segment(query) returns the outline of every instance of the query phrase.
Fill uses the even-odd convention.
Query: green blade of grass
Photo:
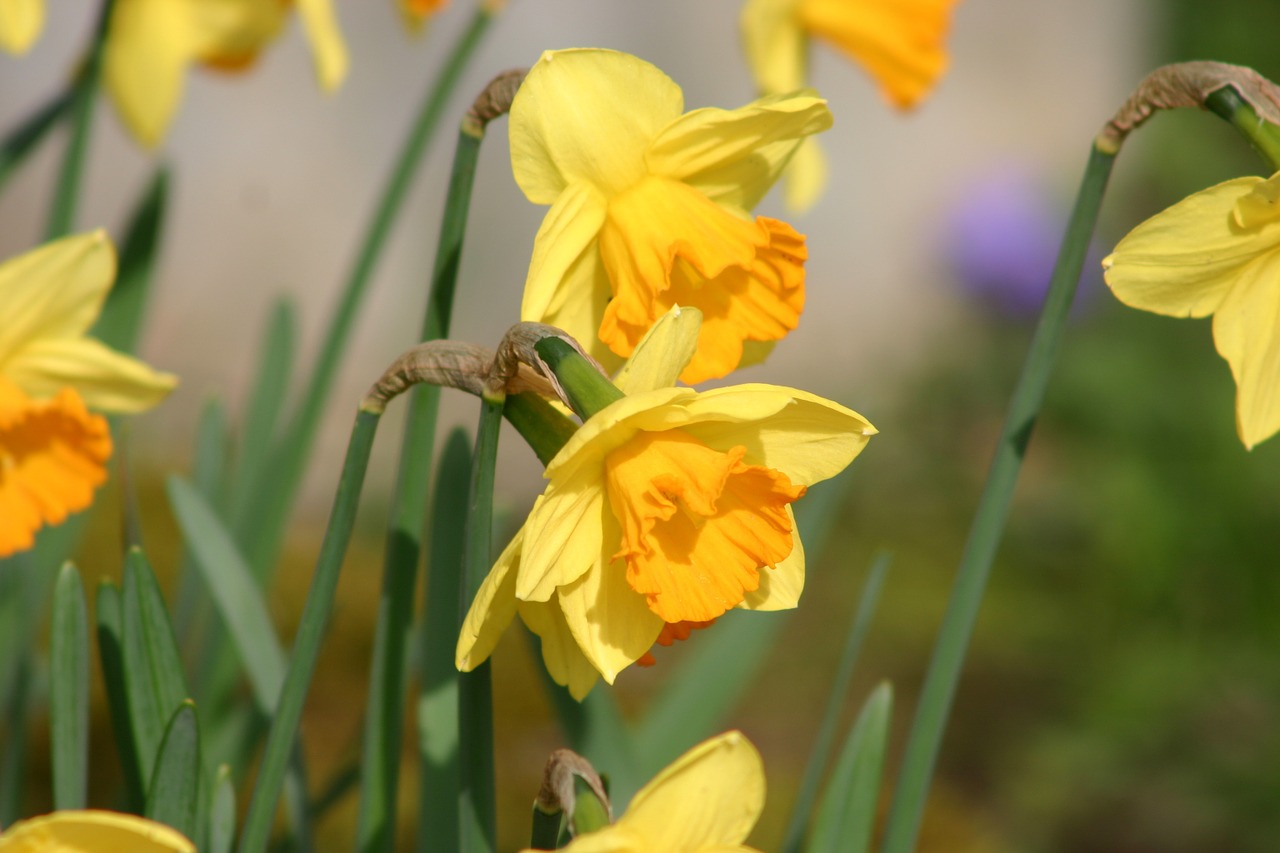
[[[27,775],[27,728],[30,709],[32,681],[31,658],[24,655],[18,662],[3,710],[3,731],[7,739],[8,747],[0,752],[0,825],[8,826],[20,817]]]
[[[950,708],[991,568],[1003,531],[1018,474],[1044,394],[1085,258],[1116,152],[1093,146],[1051,280],[1049,291],[1006,417],[935,646],[908,739],[888,819],[883,849],[885,853],[909,853],[915,848],[929,787]]]
[[[216,770],[209,812],[209,853],[231,853],[234,844],[236,823],[236,801],[231,769],[228,765],[223,764]]]
[[[837,726],[861,648],[875,612],[886,573],[891,562],[888,553],[880,553],[872,565],[859,597],[858,605],[850,626],[831,686],[827,704],[802,779],[781,849],[785,853],[799,853],[819,784],[833,749]]]
[[[60,571],[55,585],[50,633],[50,737],[54,809],[82,809],[86,804],[89,746],[89,643],[87,606],[81,577],[74,565],[67,563]]]
[[[145,315],[154,271],[161,242],[169,185],[167,168],[162,167],[157,169],[133,210],[120,249],[116,280],[108,294],[100,314],[91,331],[93,336],[114,349],[129,353],[134,352]]]
[[[0,144],[0,191],[4,188],[8,180],[51,130],[66,115],[73,100],[74,87],[59,93],[20,123]]]
[[[197,714],[194,702],[186,700],[181,702],[167,723],[157,751],[155,765],[151,773],[145,812],[146,817],[177,829],[190,839],[200,838],[198,825],[201,757]]]
[[[460,850],[464,853],[492,853],[496,848],[496,820],[494,766],[492,687],[490,662],[486,661],[471,672],[461,674],[459,680],[460,785],[459,792]],[[474,598],[491,566],[493,494],[498,438],[503,416],[504,397],[485,395],[481,401],[481,412],[473,459],[465,533],[464,556],[466,597],[458,603],[462,609]]]
[[[459,787],[459,718],[458,673],[453,658],[461,623],[458,602],[462,594],[464,533],[472,451],[466,432],[458,427],[446,439],[436,479],[431,520],[430,548],[422,630],[420,690],[417,701],[418,746],[421,784],[418,805],[417,849],[420,853],[459,849],[457,794]]]
[[[124,668],[123,647],[123,604],[119,588],[110,580],[103,580],[98,587],[95,603],[95,613],[100,663],[113,733],[124,781],[124,810],[133,813],[141,812],[145,802],[145,791],[129,711]]]
[[[807,853],[866,853],[870,848],[877,810],[892,707],[892,691],[888,683],[881,683],[871,694],[850,731],[833,770],[816,816],[812,839],[805,849]]]
[[[330,614],[343,560],[349,540],[379,418],[377,413],[361,410],[355,420],[334,504],[296,637],[293,652],[280,694],[242,832],[239,853],[262,853],[266,847],[302,711]]]

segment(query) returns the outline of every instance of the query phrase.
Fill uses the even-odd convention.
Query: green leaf
[[[20,818],[27,771],[27,726],[32,700],[32,687],[31,656],[20,658],[3,710],[4,718],[3,730],[8,738],[9,747],[0,751],[0,825],[8,825]]]
[[[126,556],[122,602],[123,657],[125,685],[130,722],[139,765],[144,774],[143,783],[149,790],[151,786],[150,772],[155,765],[162,733],[174,712],[189,696],[173,631],[162,595],[148,561],[140,549],[134,548]]]
[[[11,132],[0,145],[0,190],[6,185],[7,181],[50,131],[67,113],[72,100],[74,89],[68,89],[60,93],[29,116]]]
[[[864,853],[869,850],[878,804],[892,705],[892,691],[889,684],[881,683],[869,697],[850,732],[841,751],[818,810],[811,842],[806,849],[807,853]]]
[[[149,788],[145,812],[146,817],[171,826],[191,839],[199,837],[198,823],[201,756],[197,715],[194,702],[187,700],[181,703],[165,727],[164,734],[159,746]]]
[[[139,757],[130,716],[124,665],[121,591],[108,579],[99,584],[95,605],[100,663],[107,699],[113,733],[124,779],[125,810],[134,813],[140,812],[145,802],[145,791]]]
[[[236,799],[230,766],[224,764],[218,767],[215,777],[210,808],[209,843],[208,853],[231,853],[235,837],[236,823]]]
[[[261,591],[225,527],[200,493],[185,480],[175,475],[167,480],[168,493],[179,527],[239,653],[258,707],[269,716],[274,712],[285,676],[285,655],[275,634]]]
[[[881,553],[875,560],[862,589],[831,687],[825,711],[812,747],[781,849],[785,853],[797,853],[810,818],[819,783],[833,750],[837,726],[861,647],[874,615],[890,560],[889,554]]]
[[[116,280],[90,333],[112,348],[128,353],[134,353],[147,306],[151,284],[161,240],[168,193],[168,171],[163,166],[157,170],[134,209],[121,244]]]
[[[88,773],[89,725],[89,646],[87,606],[80,574],[71,563],[62,566],[55,585],[50,635],[50,734],[54,808],[59,809],[81,809],[85,808]]]

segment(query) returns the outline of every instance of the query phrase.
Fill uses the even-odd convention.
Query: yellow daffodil
[[[0,853],[195,853],[196,846],[179,832],[163,824],[133,815],[99,810],[67,810],[17,822],[0,834]]]
[[[113,11],[104,58],[105,85],[130,131],[144,146],[155,146],[162,140],[180,103],[188,66],[197,63],[224,70],[236,70],[250,65],[261,50],[281,33],[294,3],[289,0],[118,0]],[[318,80],[325,91],[334,91],[344,78],[349,60],[330,0],[297,0],[296,4],[307,39],[311,46]]]
[[[449,0],[397,0],[402,19],[407,27],[414,32],[420,31],[428,19],[442,11],[448,4]]]
[[[44,0],[0,0],[0,48],[10,53],[18,55],[26,53],[42,31],[45,13]]]
[[[758,819],[765,802],[765,778],[761,756],[741,732],[730,731],[695,746],[662,771],[633,797],[625,813],[615,822],[596,831],[579,835],[564,849],[570,853],[634,853],[657,851],[672,853],[752,853],[756,849],[743,845]]]
[[[888,102],[901,109],[913,107],[930,92],[947,67],[945,44],[955,0],[748,0],[742,12],[741,23],[748,62],[760,91],[766,94],[792,91],[807,84],[808,42],[810,36],[826,42],[869,71]],[[826,179],[826,159],[815,141],[810,140],[796,153],[786,178],[786,200],[793,209],[808,209],[820,195]]]
[[[91,503],[94,488],[104,481],[112,444],[105,420],[88,412],[87,407],[117,412],[137,412],[155,405],[175,386],[175,379],[85,336],[98,314],[115,275],[115,251],[104,233],[96,232],[57,240],[0,265],[0,557],[32,546],[35,531],[45,524],[55,524]]]
[[[1103,262],[1105,279],[1115,295],[1126,305],[1159,314],[1178,317],[1213,317],[1213,335],[1217,351],[1229,364],[1237,386],[1236,413],[1237,432],[1247,449],[1280,431],[1280,172],[1268,180],[1252,176],[1228,181],[1190,196],[1135,228]]]
[[[748,214],[769,189],[802,139],[831,125],[825,102],[809,91],[764,98],[736,110],[702,109],[684,113],[682,90],[657,68],[635,57],[602,49],[545,52],[522,84],[509,113],[514,178],[530,201],[551,206],[537,235],[521,308],[522,320],[550,323],[568,331],[605,364],[629,355],[654,322],[675,304],[700,308],[705,319],[696,354],[680,378],[689,383],[726,375],[743,361],[744,350],[774,343],[796,326],[804,302],[805,239],[784,222]]]
[[[542,640],[542,654],[550,675],[581,700],[601,675],[611,684],[621,670],[644,657],[653,645],[687,634],[689,623],[709,623],[731,608],[772,610],[796,607],[804,582],[804,556],[790,505],[812,484],[840,473],[859,453],[875,430],[862,416],[831,401],[798,390],[761,384],[734,386],[703,392],[671,387],[684,364],[669,354],[692,352],[698,324],[664,321],[644,340],[617,383],[626,396],[588,418],[545,469],[549,486],[536,502],[526,523],[499,557],[473,603],[459,640],[456,665],[466,671],[485,661],[516,612]]]

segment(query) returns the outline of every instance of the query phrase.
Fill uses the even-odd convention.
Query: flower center
[[[645,596],[650,609],[668,623],[710,621],[743,601],[745,594],[758,588],[760,568],[771,567],[791,554],[794,533],[786,506],[804,494],[805,487],[793,485],[785,475],[767,467],[744,464],[745,447],[735,447],[726,452],[716,451],[678,429],[662,432],[642,432],[606,457],[606,485],[610,505],[622,528],[622,544],[614,559],[625,559],[628,585]]]

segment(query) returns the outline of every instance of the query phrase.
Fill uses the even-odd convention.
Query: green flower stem
[[[884,853],[909,853],[915,849],[923,810],[947,718],[991,567],[1007,518],[1010,502],[1036,416],[1039,411],[1095,225],[1116,152],[1094,144],[1054,270],[1045,304],[1018,381],[968,538],[913,721],[887,823],[883,847]]]
[[[1224,86],[1205,97],[1205,107],[1227,121],[1249,141],[1262,158],[1266,160],[1272,171],[1280,171],[1280,128],[1262,119],[1248,102],[1231,86]]]
[[[469,673],[463,673],[459,681],[460,786],[459,807],[461,846],[462,853],[492,853],[496,848],[496,823],[493,730],[492,687],[490,665],[487,661]],[[464,546],[465,599],[459,602],[464,611],[479,589],[491,565],[493,495],[497,446],[505,396],[500,394],[483,396],[473,461]]]
[[[428,94],[390,176],[320,350],[320,354],[300,404],[277,448],[275,464],[263,466],[253,493],[258,497],[252,512],[247,513],[250,529],[241,533],[249,560],[261,580],[268,576],[279,551],[287,518],[294,502],[333,381],[345,351],[364,293],[403,204],[423,155],[465,67],[474,54],[496,11],[481,3]]]
[[[577,425],[547,401],[533,393],[526,392],[508,396],[504,408],[504,415],[531,447],[544,466],[548,465],[555,456],[577,429]]]
[[[241,838],[239,853],[261,853],[265,850],[297,733],[303,707],[332,607],[342,564],[350,537],[373,442],[380,418],[379,414],[361,409],[356,416],[335,500],[296,637],[291,659],[270,729]]]
[[[384,555],[384,578],[376,631],[362,754],[362,779],[356,849],[368,853],[393,849],[404,708],[407,645],[413,616],[414,593],[427,507],[441,387],[427,384],[411,389]],[[483,129],[467,121],[459,134],[428,300],[420,340],[427,341],[448,337],[459,263]],[[456,566],[428,566],[430,585],[437,586],[441,574],[456,571]],[[428,654],[445,656],[453,663],[450,647],[428,648]]]
[[[93,43],[81,77],[76,84],[71,106],[71,133],[62,163],[52,206],[46,228],[46,238],[50,240],[67,235],[73,230],[88,147],[89,136],[101,75],[104,48],[115,0],[105,0],[101,7]]]
[[[76,88],[72,86],[58,94],[19,124],[0,144],[0,191],[4,188],[8,180],[48,133],[67,113],[74,99]]]
[[[558,809],[550,812],[544,810],[539,803],[535,802],[532,811],[530,848],[537,850],[553,850],[557,848],[564,819],[564,812]]]
[[[553,336],[543,338],[534,345],[535,350],[555,374],[568,397],[570,406],[584,420],[623,397],[623,393],[606,378],[580,353],[563,338]]]

